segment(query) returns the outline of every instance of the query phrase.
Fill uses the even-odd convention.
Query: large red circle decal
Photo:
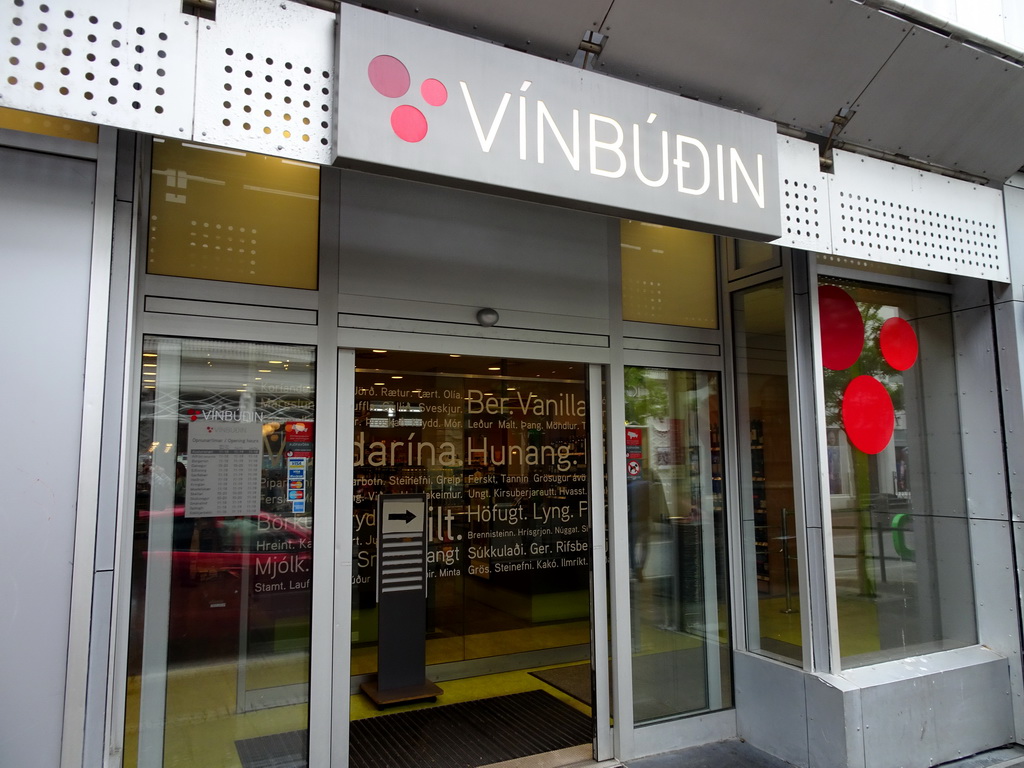
[[[844,391],[841,408],[843,426],[852,444],[858,449],[867,454],[878,454],[887,447],[893,435],[895,423],[894,407],[889,393],[879,381],[872,376],[862,375],[854,378]]]
[[[389,98],[398,98],[404,95],[410,88],[410,75],[404,64],[396,58],[388,55],[380,55],[372,59],[368,66],[368,76],[371,84],[378,93]]]
[[[836,286],[820,286],[818,290],[822,356],[822,364],[827,368],[833,370],[845,370],[855,363],[863,350],[865,331],[863,319],[855,301],[846,291]]]
[[[428,128],[427,120],[420,110],[410,105],[400,105],[393,110],[391,117],[391,124],[395,134],[407,142],[414,143],[423,139],[426,135]]]
[[[879,346],[883,357],[890,366],[899,371],[907,370],[915,364],[918,354],[918,341],[915,331],[907,321],[901,318],[894,317],[885,321],[880,329],[879,338]]]

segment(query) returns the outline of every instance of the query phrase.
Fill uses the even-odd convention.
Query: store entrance
[[[352,500],[352,582],[350,766],[482,766],[546,753],[545,765],[578,763],[593,758],[594,742],[592,642],[593,462],[589,447],[593,404],[588,396],[586,364],[363,349],[355,351]]]

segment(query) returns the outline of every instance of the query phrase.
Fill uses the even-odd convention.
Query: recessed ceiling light
[[[277,360],[269,360],[268,363],[273,364],[282,364],[283,361]]]
[[[387,350],[381,349],[372,349],[374,350],[370,350],[374,353],[381,353],[379,354],[387,353]]]
[[[271,369],[259,369],[258,372],[263,373],[267,373],[272,372]]]
[[[488,370],[491,371],[500,371],[501,369],[500,367],[496,366],[494,367],[489,367]]]

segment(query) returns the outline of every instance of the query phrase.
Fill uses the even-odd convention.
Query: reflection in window
[[[319,167],[292,160],[171,140],[154,138],[153,147],[147,272],[154,274],[252,284],[309,289],[317,288]]]
[[[634,716],[637,723],[731,706],[730,649],[719,417],[718,376],[714,373],[629,367],[625,368],[627,424],[625,428],[630,549]]]
[[[841,658],[846,667],[973,643],[976,639],[951,315],[948,297],[921,292],[903,291],[825,278],[819,287],[819,301],[828,468]]]
[[[146,337],[140,366],[142,383],[137,461],[124,765],[188,765],[201,752],[204,766],[238,766],[238,738],[307,729],[313,512],[314,358],[310,347],[156,337]],[[277,706],[271,719],[259,710]]]
[[[354,425],[352,674],[363,682],[379,672],[378,649],[389,639],[379,637],[377,578],[379,499],[394,494],[425,494],[427,507],[426,539],[427,599],[425,637],[426,675],[433,681],[557,664],[590,696],[590,587],[591,571],[587,393],[581,364],[359,349],[357,358]],[[353,719],[377,713],[367,698],[357,695],[352,702]],[[543,687],[535,677],[522,676],[533,689]],[[487,696],[487,686],[479,685],[476,696]]]
[[[735,279],[779,266],[781,257],[779,246],[774,246],[769,243],[736,239],[728,242],[727,255],[729,259],[729,271],[730,279]]]
[[[621,249],[623,319],[632,321],[703,328],[718,328],[717,282],[715,238],[708,234],[631,220],[623,220],[620,225]]]
[[[802,641],[799,608],[799,587],[795,538],[793,474],[790,430],[789,387],[785,325],[785,295],[781,280],[733,293],[733,319],[736,368],[737,432],[744,568],[744,586],[748,649],[798,664],[802,659]]]

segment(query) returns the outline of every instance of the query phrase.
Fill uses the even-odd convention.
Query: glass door
[[[141,379],[133,522],[124,766],[146,768],[200,764],[209,768],[293,765],[307,758],[308,699],[310,664],[316,350],[308,346],[147,335],[144,339],[139,370]]]
[[[629,366],[625,370],[626,456],[632,644],[633,715],[636,723],[646,723],[732,707],[726,525],[724,505],[719,380],[717,372]]]
[[[593,757],[592,572],[592,525],[590,415],[586,364],[363,349],[356,350],[353,431],[350,766],[371,765],[370,753],[387,754],[387,765],[485,765],[542,753],[563,754],[566,765]],[[405,755],[390,734],[409,727],[416,732],[416,754]]]

